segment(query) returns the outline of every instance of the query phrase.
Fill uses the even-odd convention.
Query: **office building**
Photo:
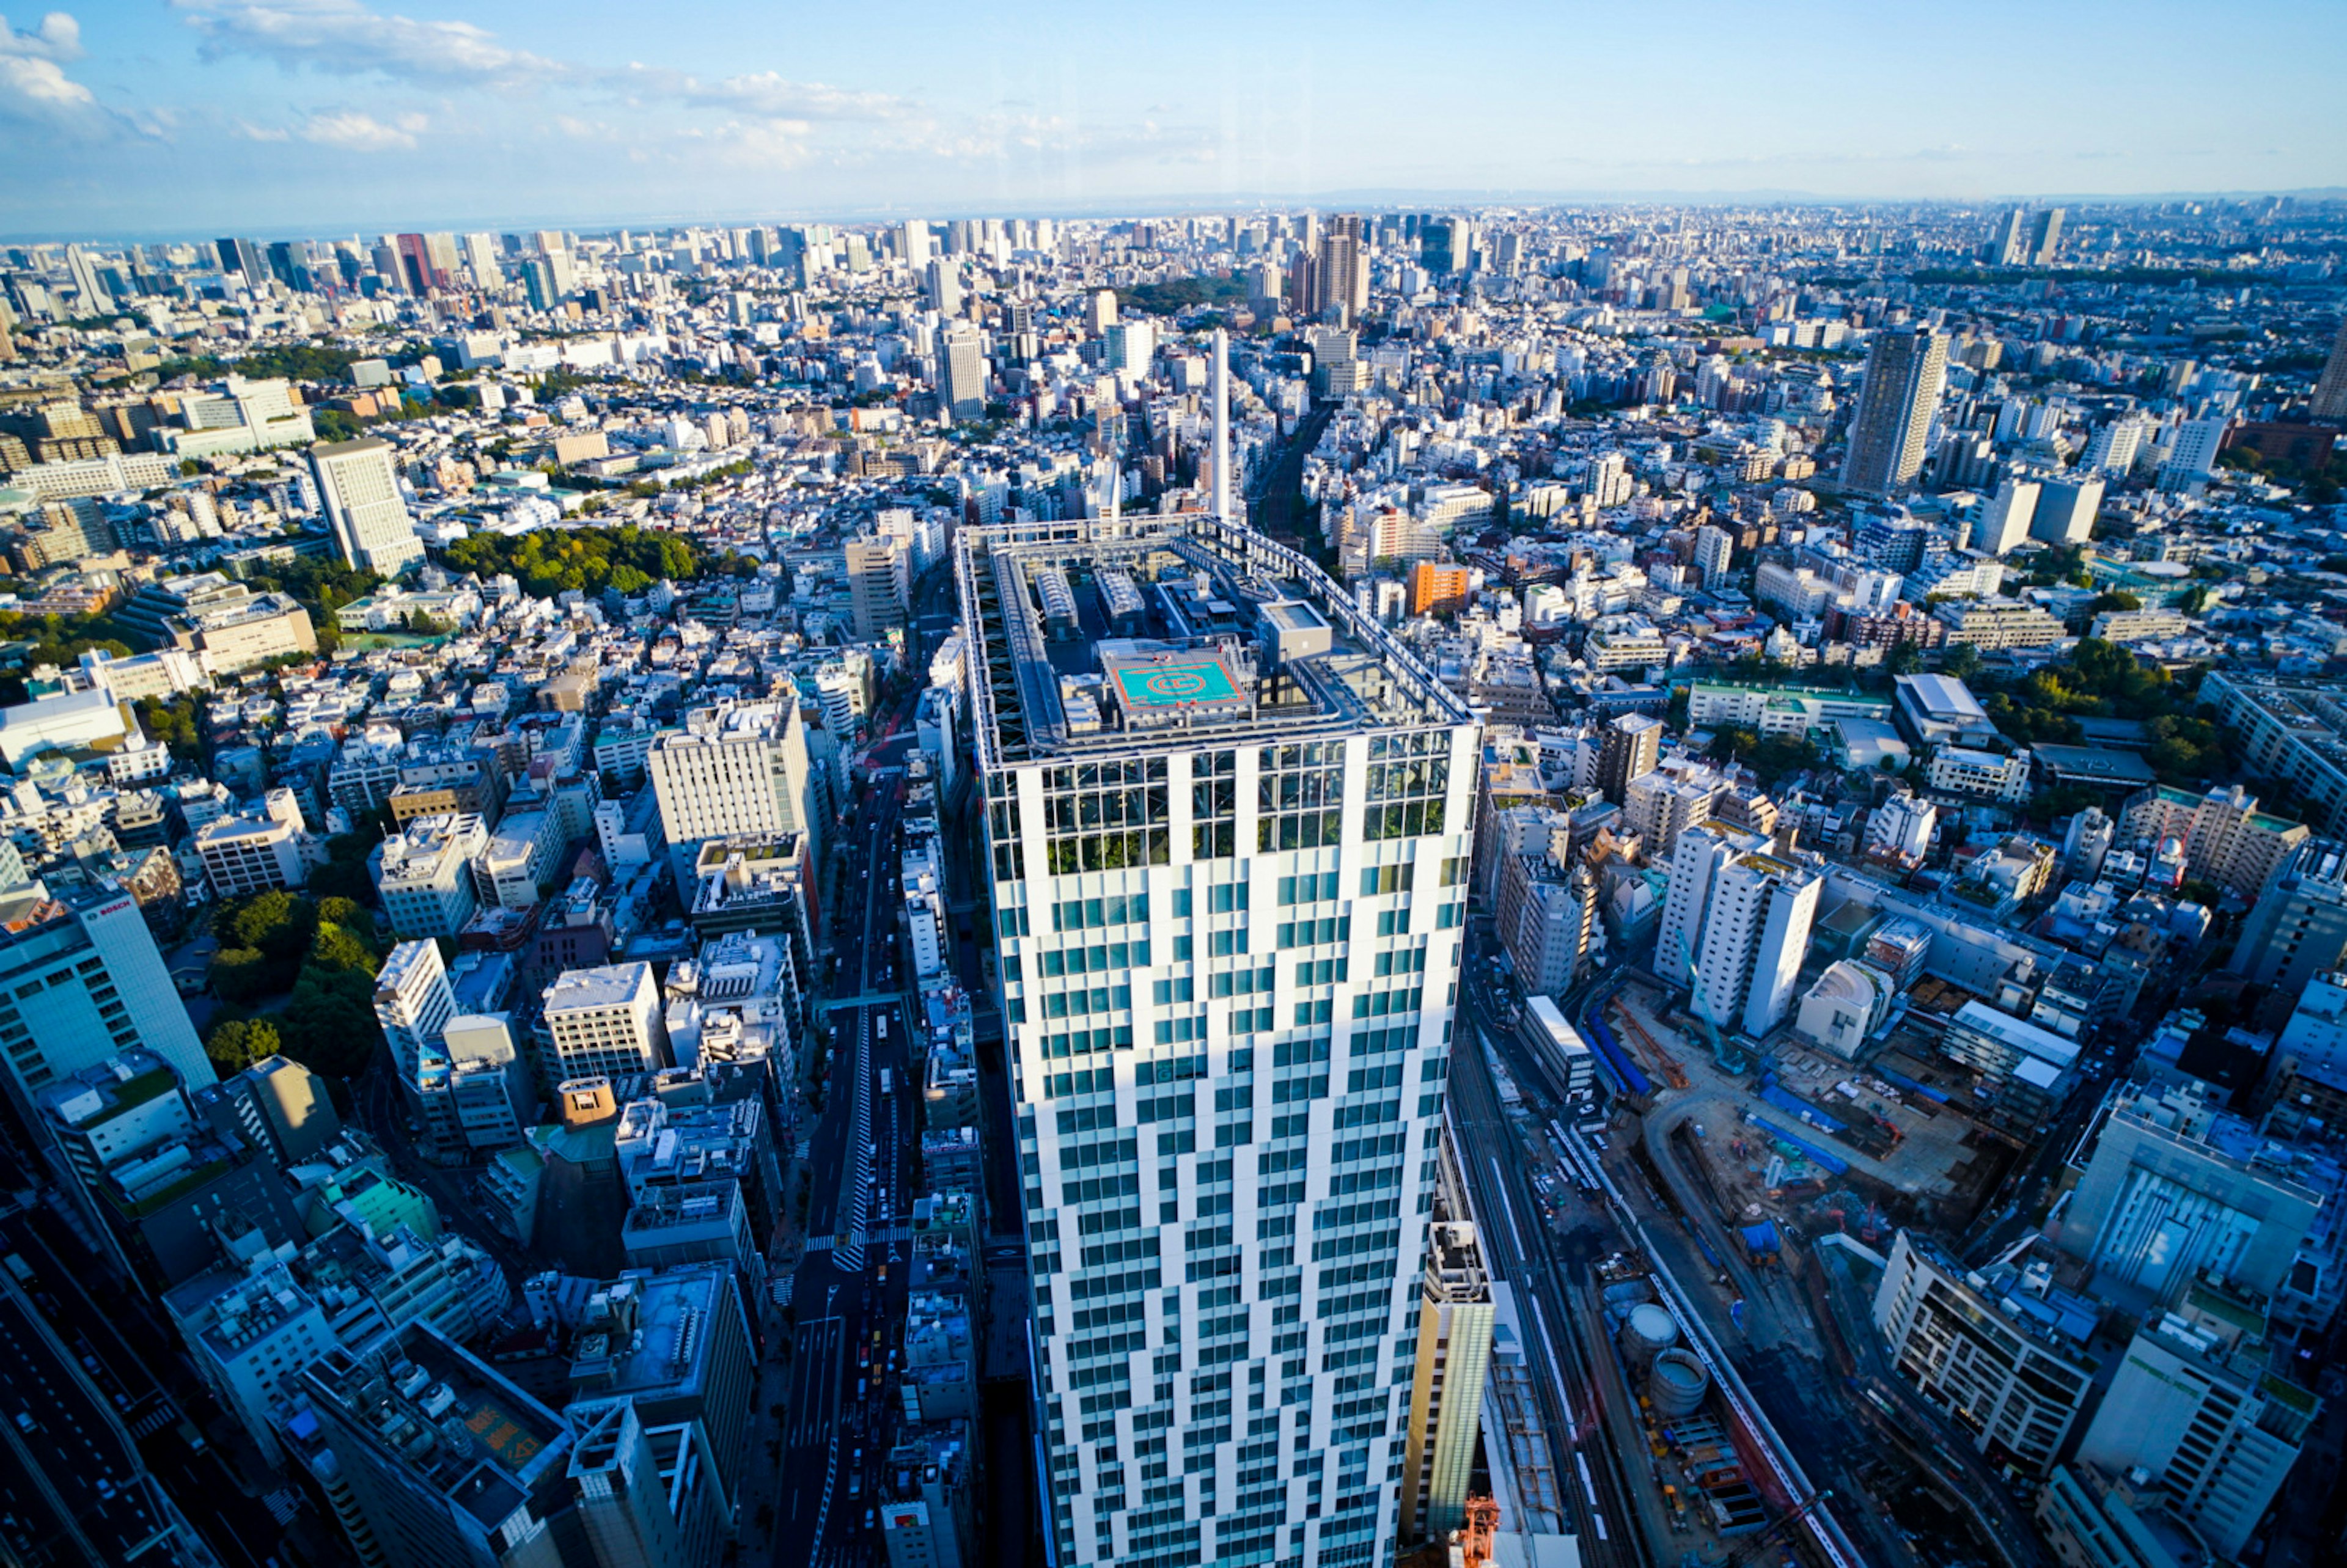
[[[1462,1183],[1447,1143],[1441,1152],[1441,1178],[1419,1287],[1417,1348],[1401,1481],[1399,1539],[1445,1541],[1463,1522],[1469,1480],[1478,1443],[1494,1320],[1491,1282],[1482,1262],[1475,1225],[1466,1219]]]
[[[2217,1568],[2217,1560],[2199,1536],[2170,1513],[2164,1491],[2146,1479],[2139,1486],[2133,1476],[2109,1476],[2091,1466],[2075,1462],[2055,1466],[2040,1494],[2033,1515],[2061,1568]]]
[[[2239,1327],[2239,1304],[2211,1290],[2202,1299],[2209,1311],[2163,1315],[2136,1333],[2077,1448],[2075,1460],[2113,1474],[2139,1475],[2166,1490],[2168,1507],[2226,1560],[2238,1560],[2282,1485],[2321,1408],[2314,1395],[2268,1367],[2271,1351]]]
[[[566,972],[544,990],[544,1019],[554,1055],[548,1075],[560,1080],[638,1074],[670,1066],[669,1041],[658,989],[648,963],[635,962]]]
[[[1659,760],[1661,740],[1666,727],[1663,720],[1647,713],[1625,713],[1612,719],[1602,734],[1598,761],[1598,787],[1604,798],[1617,804],[1626,804],[1628,784],[1655,770]]]
[[[319,443],[309,453],[321,496],[339,550],[345,564],[393,577],[424,557],[425,549],[400,491],[392,446],[379,439],[364,438],[341,443]]]
[[[258,242],[251,240],[231,237],[215,241],[215,249],[222,272],[240,276],[251,287],[261,288],[269,282],[270,274],[263,251]]]
[[[233,1126],[251,1146],[266,1152],[280,1169],[307,1161],[339,1136],[341,1125],[324,1081],[306,1067],[281,1056],[270,1056],[215,1084],[200,1085],[192,1093],[200,1112],[210,1121]]]
[[[0,929],[0,1057],[6,1064],[5,1082],[26,1127],[35,1124],[30,1095],[59,1079],[99,1066],[123,1051],[143,1049],[155,1054],[183,1082],[207,1083],[215,1076],[140,909],[129,892],[71,892],[36,908],[25,923]]]
[[[1871,344],[1857,411],[1850,425],[1842,477],[1845,487],[1870,495],[1890,495],[1909,486],[1922,467],[1928,434],[1944,383],[1947,343],[1945,335],[1922,328],[1897,327],[1879,332]]]
[[[2016,207],[2007,210],[1999,220],[1990,243],[1990,260],[2000,267],[2011,268],[2024,265],[2028,258],[2029,231],[2025,209]]]
[[[2092,1392],[2094,1369],[2087,1348],[2100,1315],[2095,1304],[2055,1286],[2042,1262],[2023,1269],[2008,1262],[1973,1272],[1902,1229],[1897,1234],[1872,1305],[1871,1317],[1897,1369],[1973,1435],[1974,1446],[1994,1464],[2009,1464],[2029,1475],[2048,1471]]]
[[[987,401],[987,368],[982,334],[975,325],[957,321],[945,328],[938,340],[939,395],[948,419],[954,422],[976,420],[984,417]]]
[[[361,1560],[451,1568],[548,1568],[566,1560],[552,1522],[569,1507],[572,1436],[562,1419],[444,1334],[418,1321],[363,1348],[333,1349],[304,1368],[300,1383],[321,1446],[300,1453],[324,1490]]]
[[[1315,1567],[1372,1563],[1395,1534],[1409,1332],[1396,1317],[1396,1290],[1423,1258],[1426,1152],[1433,1143],[1464,907],[1479,729],[1466,708],[1306,558],[1241,527],[1194,514],[1092,525],[963,529],[957,565],[977,711],[992,914],[1002,940],[1003,1005],[1025,1185],[1047,1523],[1061,1564],[1255,1555]],[[1154,603],[1148,635],[1075,647],[1047,637],[1036,584],[1047,575],[1085,583],[1122,570]],[[1113,725],[1075,717],[1071,661],[1091,665]],[[1129,1491],[1128,1476],[1180,1475],[1178,1501]],[[1233,619],[1240,639],[1207,635]]]
[[[1467,608],[1471,596],[1471,569],[1464,566],[1421,560],[1413,566],[1410,582],[1409,615],[1454,614]]]
[[[384,840],[379,853],[377,887],[388,927],[403,938],[456,938],[473,917],[480,904],[473,865],[489,847],[490,836],[480,815],[460,813],[418,816]]]
[[[734,837],[772,843],[792,835],[806,835],[812,854],[820,856],[820,824],[804,719],[794,701],[729,704],[690,712],[682,730],[663,733],[653,744],[645,764],[660,808],[662,833],[688,867],[700,845],[712,839]]]
[[[2092,1154],[2065,1211],[2055,1240],[2062,1249],[2093,1266],[2095,1289],[2107,1298],[2170,1307],[2202,1276],[2224,1279],[2236,1288],[2270,1297],[2283,1286],[2323,1204],[2322,1194],[2285,1159],[2278,1158],[2251,1124],[2212,1103],[2206,1085],[2194,1079],[2180,1086],[2131,1089],[2116,1100],[2101,1122]]]

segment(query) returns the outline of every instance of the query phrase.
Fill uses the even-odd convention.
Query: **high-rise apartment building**
[[[376,438],[363,438],[341,443],[320,443],[311,449],[311,461],[336,544],[346,564],[394,577],[425,553],[399,488],[390,444]]]
[[[455,995],[435,940],[405,940],[395,946],[376,976],[374,1007],[402,1084],[413,1086],[422,1060],[441,1054],[443,1031],[456,1011]]]
[[[1982,504],[1981,515],[1972,535],[1972,548],[1990,556],[2004,556],[2032,534],[2032,524],[2040,497],[2041,485],[2037,480],[2009,474],[2002,478],[1994,494]]]
[[[1655,769],[1658,763],[1660,743],[1665,726],[1663,721],[1649,714],[1622,714],[1612,720],[1603,733],[1598,759],[1598,788],[1606,799],[1618,804],[1626,802],[1628,784]]]
[[[1378,1561],[1393,1539],[1413,1348],[1404,1287],[1423,1257],[1466,889],[1478,730],[1471,712],[1304,556],[1206,515],[963,530],[958,554],[1020,1147],[1048,1526],[1061,1564],[1143,1562],[1163,1553],[1335,1568]],[[1146,634],[1076,649],[1046,634],[1040,581],[1091,587],[1111,569],[1154,587]],[[1072,659],[1091,666],[1098,686],[1066,684]]]
[[[263,251],[256,241],[231,237],[217,240],[215,248],[222,271],[233,274],[241,274],[250,284],[257,288],[266,284],[270,276]]]
[[[1444,1540],[1460,1525],[1477,1444],[1496,1310],[1474,1224],[1466,1219],[1462,1185],[1447,1146],[1441,1153],[1441,1179],[1419,1295],[1418,1340],[1399,1502],[1399,1537],[1403,1541]]]
[[[1807,857],[1774,853],[1767,838],[1715,821],[1688,827],[1676,842],[1655,964],[1675,981],[1685,979],[1693,991],[1691,1008],[1716,1026],[1759,1037],[1788,1013],[1822,888],[1822,879]]]
[[[1991,242],[1991,260],[2000,267],[2022,266],[2026,261],[2029,233],[2024,208],[2014,207],[2000,219]]]
[[[911,580],[911,552],[906,538],[875,536],[848,540],[843,548],[845,570],[850,591],[851,610],[856,637],[866,641],[883,638],[890,628],[902,626],[908,611]]]
[[[2040,212],[2031,229],[2029,241],[2030,261],[2033,266],[2043,268],[2054,265],[2057,258],[2065,215],[2065,209],[2055,207]]]
[[[1844,487],[1868,494],[1887,495],[1909,486],[1922,466],[1929,430],[1944,383],[1948,339],[1943,334],[1921,327],[1896,327],[1878,333],[1870,348],[1857,412],[1850,426],[1842,477]]]
[[[2086,475],[2066,478],[2048,478],[2041,482],[2036,505],[2028,526],[2029,537],[2053,545],[2086,543],[2105,494],[2106,482],[2100,476]]]
[[[2162,490],[2184,491],[2205,481],[2211,473],[2231,421],[2222,415],[2183,422],[2176,430],[2168,457],[2159,470],[2158,484]]]
[[[1734,538],[1726,529],[1706,524],[1697,529],[1694,542],[1691,563],[1704,587],[1709,589],[1720,586],[1726,579],[1733,555]]]

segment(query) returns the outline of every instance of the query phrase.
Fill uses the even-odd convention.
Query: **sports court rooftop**
[[[1033,761],[1316,736],[1365,730],[1470,723],[1469,710],[1307,558],[1250,529],[1203,514],[1010,525],[962,530],[956,551],[962,613],[972,633],[969,661],[981,764],[989,770]]]

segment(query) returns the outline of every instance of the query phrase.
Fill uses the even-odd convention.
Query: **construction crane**
[[[1617,995],[1614,1003],[1625,1026],[1642,1043],[1648,1053],[1656,1062],[1665,1078],[1672,1088],[1688,1089],[1689,1081],[1683,1065],[1656,1041],[1623,1000]]]
[[[1463,1568],[1480,1568],[1492,1560],[1493,1539],[1500,1519],[1500,1508],[1495,1499],[1489,1496],[1471,1496],[1464,1501],[1465,1522],[1457,1538],[1462,1555]]]
[[[1815,1493],[1798,1507],[1758,1534],[1743,1542],[1724,1559],[1720,1568],[1737,1568],[1770,1543],[1784,1535],[1809,1515],[1822,1506],[1832,1494],[1829,1488]]]

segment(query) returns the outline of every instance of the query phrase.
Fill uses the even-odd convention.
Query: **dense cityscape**
[[[2262,195],[2185,200],[1321,208],[0,244],[0,1555],[13,1563],[575,1568],[1029,1564],[2308,1568],[2347,1553],[2339,1308],[2347,1288],[2347,201]]]

